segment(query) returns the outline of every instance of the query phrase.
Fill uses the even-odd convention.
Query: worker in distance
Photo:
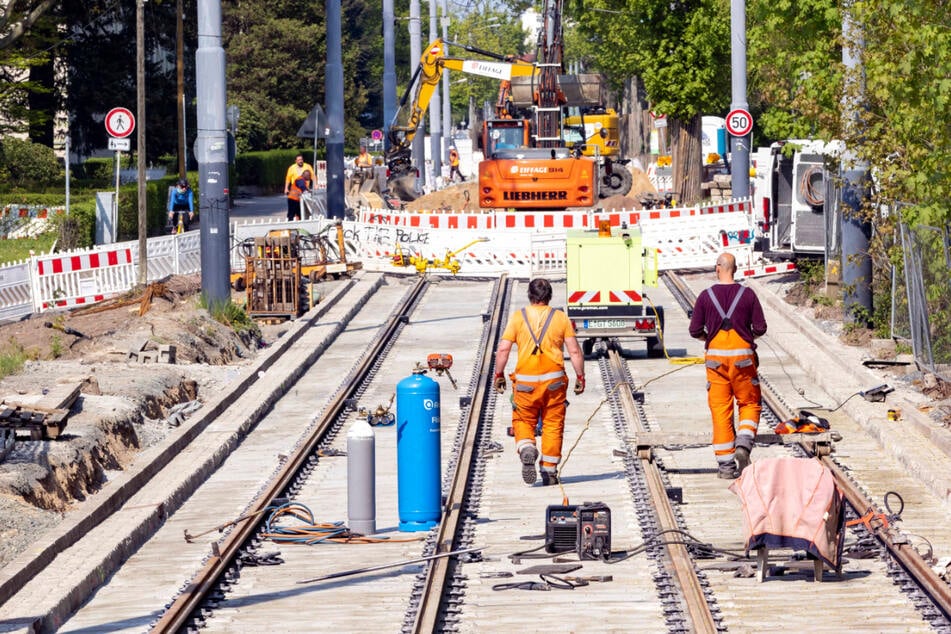
[[[761,391],[758,375],[758,360],[754,339],[766,334],[767,326],[762,307],[756,294],[750,289],[737,283],[734,278],[737,269],[735,257],[725,251],[717,258],[715,268],[717,282],[699,295],[695,304],[689,326],[690,336],[705,340],[705,359],[708,399],[713,425],[713,447],[718,467],[718,477],[735,480],[750,463],[750,457],[761,414]],[[734,428],[734,407],[739,409],[738,429]]]
[[[503,333],[496,352],[494,385],[499,394],[506,391],[505,369],[513,344],[518,348],[514,371],[510,376],[514,393],[512,419],[516,450],[520,461],[523,481],[532,486],[537,478],[536,462],[540,459],[535,440],[535,431],[538,420],[542,422],[540,472],[543,486],[558,484],[557,468],[561,460],[569,378],[565,373],[563,347],[567,349],[575,375],[574,394],[582,394],[585,388],[584,357],[571,323],[563,311],[550,307],[552,288],[548,279],[532,279],[528,286],[529,304],[511,317]]]

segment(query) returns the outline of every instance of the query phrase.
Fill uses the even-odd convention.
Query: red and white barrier
[[[36,275],[32,275],[34,312],[40,312],[53,308],[78,306],[96,302],[127,291],[134,287],[137,280],[131,247],[114,247],[102,250],[34,256],[30,259]]]
[[[415,212],[364,208],[358,211],[357,220],[364,223],[424,229],[525,230],[541,231],[596,228],[601,220],[608,220],[612,227],[640,225],[653,221],[729,213],[751,213],[752,205],[748,198],[726,202],[705,204],[692,207],[644,210],[611,210],[597,209],[582,211],[525,211],[521,212],[468,210],[450,211],[440,209]]]

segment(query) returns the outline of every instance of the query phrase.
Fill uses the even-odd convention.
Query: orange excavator
[[[453,46],[491,58],[487,60],[460,59],[446,56],[446,43],[438,38],[429,44],[421,57],[419,65],[401,101],[388,132],[389,147],[384,159],[388,170],[387,183],[391,193],[406,201],[415,199],[415,184],[419,169],[413,165],[411,146],[423,118],[444,71],[453,70],[496,79],[506,85],[513,77],[530,76],[536,72],[535,66],[530,63],[482,50],[476,47],[454,43]]]

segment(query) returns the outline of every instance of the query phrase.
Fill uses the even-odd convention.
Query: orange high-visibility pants
[[[728,463],[733,460],[736,445],[751,448],[758,427],[761,410],[761,392],[754,355],[749,343],[739,337],[733,329],[719,331],[710,343],[706,355],[706,368],[708,401],[713,423],[713,444],[714,452],[719,463]],[[739,407],[739,419],[738,430],[734,429],[734,405]]]
[[[535,431],[538,420],[542,419],[541,454],[541,468],[553,474],[561,458],[567,399],[568,380],[563,370],[540,375],[512,374],[513,394],[513,428],[517,451],[527,444],[535,445]]]

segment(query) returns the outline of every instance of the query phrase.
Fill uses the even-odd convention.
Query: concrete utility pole
[[[449,74],[444,72],[442,79],[442,90],[443,94],[442,107],[443,128],[445,139],[441,156],[445,157],[448,156],[448,147],[454,145],[453,136],[453,130],[451,116],[450,91],[450,79]],[[442,38],[444,42],[448,41],[448,29],[450,20],[447,8],[447,0],[441,0],[441,7],[442,15],[441,19],[442,33]],[[449,52],[446,44],[445,53],[447,57]]]
[[[147,224],[146,173],[146,138],[145,134],[146,122],[145,99],[145,37],[144,0],[136,0],[136,53],[137,99],[136,118],[138,122],[136,133],[137,137],[137,190],[138,244],[139,248],[138,263],[138,284],[145,286],[147,279]],[[67,164],[69,159],[68,154],[66,158]]]
[[[732,70],[731,93],[731,110],[741,109],[748,110],[746,76],[747,70],[745,17],[746,19],[745,0],[731,0],[731,66]],[[750,163],[750,143],[752,132],[743,137],[731,137],[732,166],[731,171],[731,185],[733,198],[749,197]]]
[[[384,151],[388,151],[390,146],[389,131],[391,123],[396,113],[396,86],[394,25],[395,21],[393,4],[393,0],[383,0],[383,21],[384,55],[383,87]]]
[[[433,181],[431,185],[435,188],[441,174],[442,152],[441,100],[438,86],[432,96],[429,115],[430,123],[432,167]],[[439,30],[437,16],[437,4],[440,0],[429,0],[429,30],[430,42],[439,37]]]
[[[343,83],[341,12],[341,4],[339,0],[326,0],[326,43],[327,41],[325,87],[326,109],[329,132],[327,139],[327,193],[328,217],[341,219],[345,218],[344,155],[344,128]]]
[[[229,183],[226,120],[225,52],[221,44],[221,0],[198,0],[198,44],[196,60],[197,115],[195,153],[199,165],[201,278],[202,293],[208,305],[223,304],[231,300],[230,282]]]
[[[178,129],[178,170],[180,178],[186,178],[186,151],[184,95],[184,15],[183,0],[176,0],[176,62],[177,84],[177,107],[178,113],[177,117]]]
[[[411,62],[410,77],[414,74],[421,58],[421,17],[419,0],[410,0],[410,17],[408,26],[410,38],[410,58]],[[420,168],[420,175],[419,184],[423,186],[426,182],[424,135],[419,133],[422,129],[422,122],[412,142],[412,150],[413,162]]]
[[[842,242],[841,264],[846,318],[852,322],[858,322],[867,326],[870,322],[873,308],[871,287],[872,273],[872,263],[868,253],[872,227],[869,221],[863,218],[863,204],[867,197],[867,162],[858,159],[853,149],[847,147],[842,159],[842,175],[844,182],[842,193],[843,206],[840,223]],[[845,93],[843,100],[843,125],[850,139],[856,139],[860,120],[860,111],[865,98],[864,74],[861,58],[864,47],[864,35],[859,25],[852,21],[850,2],[844,5],[842,29],[845,44],[842,50],[842,60],[846,70]]]

